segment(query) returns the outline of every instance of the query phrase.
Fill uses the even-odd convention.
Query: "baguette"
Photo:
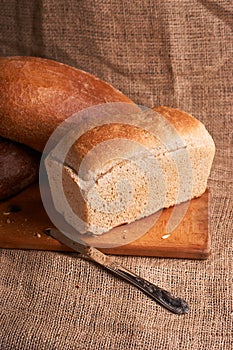
[[[88,107],[108,102],[122,102],[133,103],[131,100],[109,84],[86,72],[74,68],[58,62],[46,59],[31,57],[0,57],[0,135],[4,137],[24,144],[38,151],[42,152],[47,141],[52,133],[62,121],[76,112]]]

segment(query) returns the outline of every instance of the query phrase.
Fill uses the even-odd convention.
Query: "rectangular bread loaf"
[[[212,138],[202,123],[187,113],[179,110],[166,107],[158,107],[131,117],[130,123],[122,123],[118,122],[102,125],[89,130],[77,140],[68,153],[65,162],[61,162],[58,157],[53,154],[46,161],[50,186],[56,209],[65,217],[66,221],[75,228],[77,224],[77,217],[83,221],[84,225],[78,228],[81,233],[91,232],[92,234],[99,235],[117,226],[137,220],[150,215],[163,208],[167,208],[199,196],[205,192],[215,152],[215,146]],[[61,173],[64,194],[69,208],[64,203],[64,198],[60,194],[58,177]]]

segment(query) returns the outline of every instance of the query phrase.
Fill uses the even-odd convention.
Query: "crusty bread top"
[[[106,102],[123,102],[132,103],[132,101],[110,85],[94,76],[88,73],[54,61],[40,58],[30,57],[1,57],[0,62],[0,135],[25,144],[37,150],[42,151],[50,135],[61,122],[72,114],[90,106],[97,105]]]
[[[202,123],[191,115],[183,111],[177,109],[166,107],[158,107],[138,114],[130,115],[130,124],[116,123],[111,123],[96,127],[83,134],[73,145],[70,149],[65,160],[66,164],[78,173],[80,169],[80,163],[85,158],[85,168],[80,176],[89,179],[89,173],[94,174],[101,174],[108,171],[112,167],[123,160],[123,158],[131,158],[138,157],[139,153],[143,152],[143,148],[150,151],[155,156],[163,156],[165,153],[175,151],[182,148],[199,147],[207,147],[215,148],[212,138]],[[120,139],[118,143],[113,141],[112,143],[108,141]],[[142,126],[136,126],[139,120]],[[134,142],[124,142],[124,140],[129,140]]]
[[[183,138],[187,141],[191,136],[198,139],[200,136],[200,143],[203,136],[207,136],[209,135],[203,123],[202,123],[197,119],[188,113],[184,111],[174,108],[162,106],[158,106],[153,108],[154,111],[162,115],[176,130],[179,136]]]

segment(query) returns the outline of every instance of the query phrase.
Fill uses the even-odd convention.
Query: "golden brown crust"
[[[159,143],[154,136],[147,131],[140,128],[132,125],[112,123],[113,124],[105,124],[100,127],[96,127],[88,131],[81,136],[74,144],[70,149],[65,160],[66,165],[67,164],[78,172],[79,167],[80,163],[86,154],[95,147],[107,141],[117,139],[127,139],[139,144],[149,149]],[[125,151],[126,151],[125,156],[130,153],[134,152],[135,144],[131,143],[131,149],[129,144]],[[94,166],[93,162],[98,162],[99,159],[95,159],[93,156],[91,162]],[[107,148],[103,147],[103,149],[106,153]],[[98,157],[101,157],[100,153]],[[109,159],[111,156],[109,153]]]
[[[175,128],[178,137],[182,139],[185,145],[189,147],[203,147],[207,146],[215,149],[214,141],[209,133],[206,129],[203,123],[188,113],[178,109],[164,106],[153,107],[153,111],[160,113],[168,122],[171,125]]]
[[[37,150],[42,151],[50,135],[61,122],[72,114],[90,106],[100,104],[106,102],[123,102],[132,103],[132,101],[113,87],[90,74],[66,65],[50,60],[32,57],[1,57],[0,62],[0,135],[25,144]]]
[[[208,145],[212,143],[211,137],[201,122],[186,112],[173,108],[160,106],[144,112],[145,113],[134,114],[130,115],[130,122],[133,124],[113,123],[105,124],[94,128],[83,134],[73,145],[67,155],[65,162],[78,173],[80,163],[90,150],[104,142],[115,139],[127,139],[133,141],[150,150],[153,150],[153,154],[157,155],[180,148],[187,147],[195,147],[207,144]],[[107,149],[107,145],[103,148],[103,152],[97,156],[94,153],[89,162],[92,170],[99,165],[99,159]],[[121,155],[127,157],[137,153],[138,151],[135,144],[133,143],[126,146],[124,151]],[[141,119],[141,126],[136,126]]]
[[[180,135],[185,134],[187,134],[187,132],[192,133],[200,127],[201,123],[201,122],[188,113],[178,109],[169,107],[162,106],[158,106],[153,108],[154,111],[159,113],[163,115],[175,128]]]

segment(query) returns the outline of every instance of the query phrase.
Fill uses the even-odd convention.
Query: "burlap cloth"
[[[206,261],[149,258],[139,257],[120,257],[119,261],[137,273],[185,298],[190,303],[191,311],[187,316],[176,316],[163,309],[135,288],[112,276],[96,265],[80,259],[74,254],[69,254],[35,251],[1,250],[0,287],[0,349],[60,350],[77,349],[230,349],[232,345],[232,271],[233,173],[232,82],[233,6],[232,1],[183,0],[155,1],[138,0],[64,1],[48,0],[34,1],[24,0],[20,1],[2,0],[1,5],[1,55],[32,55],[52,58],[88,71],[111,83],[137,102],[148,106],[165,105],[181,108],[193,114],[206,124],[216,143],[217,151],[209,182],[212,195],[210,210],[210,227],[212,238],[212,256]]]

